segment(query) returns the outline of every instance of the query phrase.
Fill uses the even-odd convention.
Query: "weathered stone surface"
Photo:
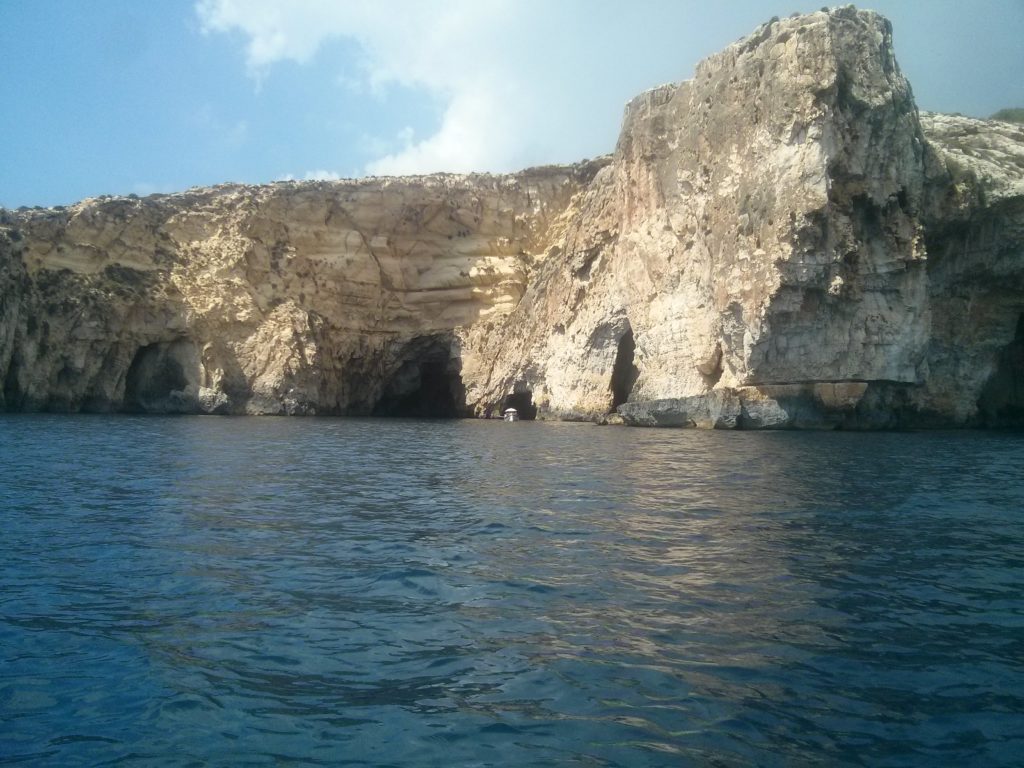
[[[909,393],[913,412],[925,415],[930,424],[954,422],[990,426],[1024,426],[1024,362],[1019,353],[1024,339],[1024,126],[952,116],[924,114],[921,122],[946,174],[947,184],[935,186],[932,203],[925,215],[928,255],[929,297],[932,319],[922,386]]]
[[[483,360],[497,360],[483,386],[469,390],[487,405],[516,385],[531,388],[543,414],[586,418],[617,405],[627,423],[707,426],[864,428],[979,423],[978,400],[1024,309],[1019,282],[1024,271],[1019,222],[1024,141],[1018,126],[932,116],[920,120],[907,83],[894,60],[889,24],[876,14],[845,8],[770,23],[698,67],[694,80],[649,91],[630,103],[615,156],[581,198],[581,210],[560,248],[564,258],[547,262],[532,282],[503,335],[477,342]],[[624,407],[609,385],[620,340],[627,336],[635,347],[636,382]],[[1024,404],[1016,390],[1024,371],[1003,374],[1001,413]]]
[[[224,187],[146,198],[89,200],[64,210],[0,212],[0,402],[6,409],[187,411],[213,413],[495,415],[510,404],[527,416],[723,428],[882,428],[942,425],[998,425],[1024,422],[1024,132],[1018,125],[919,113],[896,62],[887,21],[851,7],[773,21],[698,66],[693,80],[653,89],[629,103],[614,156],[569,167],[537,169],[509,176],[448,176]]]
[[[400,399],[418,387],[420,368],[431,367],[440,379],[455,378],[454,396],[463,397],[458,379],[459,357],[452,330],[507,313],[517,303],[570,199],[603,164],[597,161],[570,167],[538,169],[511,176],[445,176],[329,183],[287,183],[255,188],[231,186],[142,199],[91,199],[66,209],[3,213],[0,374],[5,382],[2,402],[7,409],[189,411],[240,413],[370,413],[383,399]],[[448,416],[466,411],[464,400],[441,408]],[[410,392],[398,391],[404,376]]]

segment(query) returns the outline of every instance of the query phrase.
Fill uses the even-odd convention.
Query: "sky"
[[[690,78],[697,63],[773,17],[817,10],[823,0],[259,0],[0,0],[0,139],[0,207],[52,206],[104,194],[151,194],[227,182],[264,183],[280,179],[322,179],[445,171],[512,171],[535,165],[572,162],[613,150],[625,102],[648,87]],[[861,5],[880,11],[893,22],[896,55],[922,109],[985,117],[1003,107],[1024,106],[1024,0],[871,0]]]

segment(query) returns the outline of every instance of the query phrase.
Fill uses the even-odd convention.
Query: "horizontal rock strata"
[[[889,23],[874,13],[847,8],[773,21],[699,65],[692,80],[651,90],[630,102],[613,156],[504,176],[469,175],[219,187],[140,199],[104,198],[61,209],[0,211],[0,405],[8,410],[488,416],[512,406],[528,417],[621,421],[637,425],[741,428],[822,427],[1004,426],[1024,424],[1024,129],[1012,124],[919,113],[894,57]]]

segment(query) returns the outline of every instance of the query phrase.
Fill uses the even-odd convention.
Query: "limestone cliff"
[[[652,90],[630,102],[612,164],[597,174],[559,245],[560,258],[547,260],[500,334],[470,329],[468,348],[493,365],[469,395],[486,405],[515,390],[530,391],[543,414],[590,419],[613,408],[630,424],[736,427],[820,426],[885,427],[942,424],[1008,423],[1020,419],[1024,405],[1022,254],[1024,135],[1019,126],[937,116],[920,117],[893,54],[890,26],[877,14],[847,8],[767,23],[752,35],[699,65],[693,80]]]
[[[174,412],[488,415],[514,404],[528,416],[586,419],[620,418],[634,424],[734,427],[976,425],[1020,424],[1024,411],[1024,129],[1018,125],[919,113],[893,54],[890,26],[874,13],[845,8],[770,22],[699,66],[692,80],[651,90],[628,104],[618,145],[610,158],[504,176],[477,175],[222,187],[150,198],[89,200],[67,209],[3,212],[0,221],[0,372],[3,408],[20,409]]]
[[[565,168],[545,168],[510,176],[439,176],[330,183],[281,183],[263,187],[226,186],[166,196],[88,200],[66,209],[4,214],[0,355],[4,406],[8,409],[244,413],[388,413],[394,410],[457,415],[465,412],[454,330],[508,312],[517,304],[549,238],[556,237],[569,201],[602,164],[598,161]]]

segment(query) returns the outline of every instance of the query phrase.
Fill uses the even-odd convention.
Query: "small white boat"
[[[503,413],[503,420],[509,422],[519,421],[520,419],[517,409],[513,408],[507,408]]]

